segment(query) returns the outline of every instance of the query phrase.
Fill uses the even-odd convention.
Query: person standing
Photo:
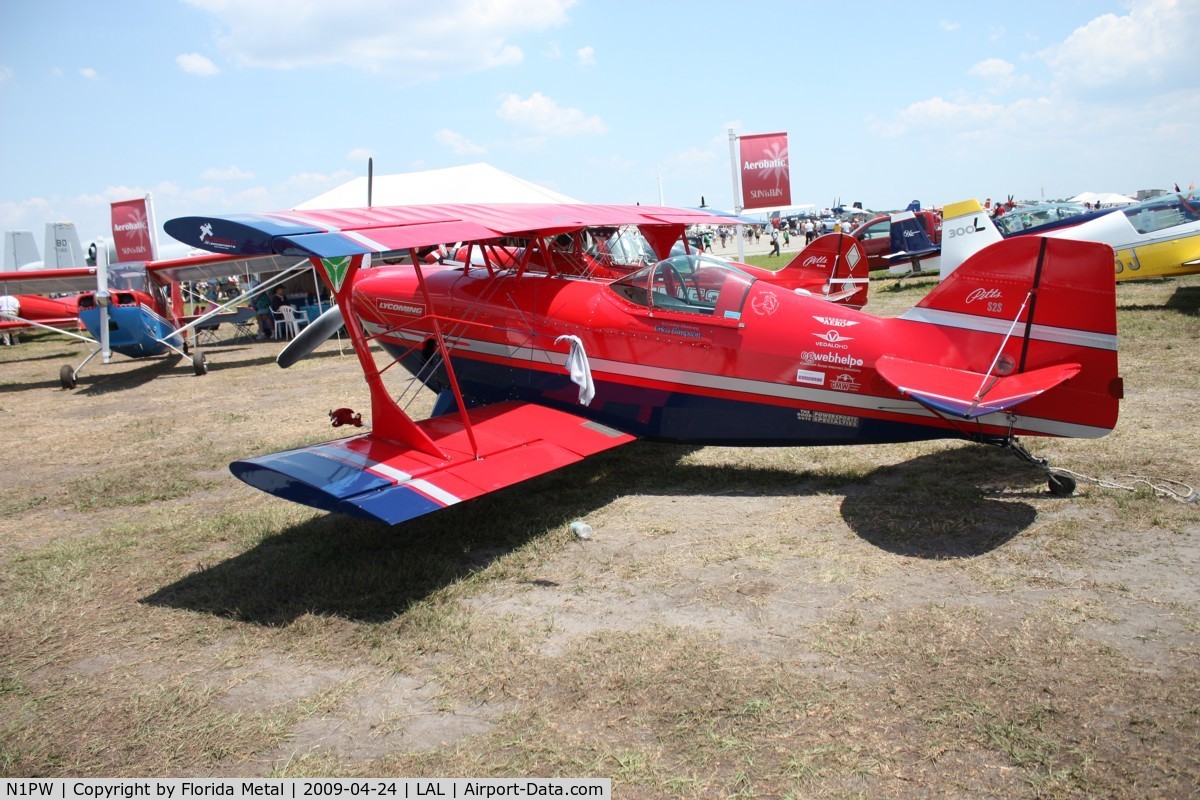
[[[254,297],[253,305],[259,325],[259,331],[255,338],[259,340],[267,339],[273,336],[274,326],[274,321],[272,313],[271,304],[272,299],[265,292],[261,292]]]

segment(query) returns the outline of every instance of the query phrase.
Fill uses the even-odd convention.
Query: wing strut
[[[368,341],[357,316],[353,311],[351,296],[354,275],[362,268],[369,267],[370,253],[333,258],[311,257],[311,261],[325,279],[333,292],[339,307],[343,309],[343,323],[362,368],[370,393],[372,413],[372,426],[376,435],[405,445],[434,458],[449,460],[449,456],[433,442],[429,435],[399,408],[388,392],[370,349]]]
[[[479,455],[479,449],[474,432],[461,391],[449,352],[442,333],[438,315],[431,315],[429,318],[439,351],[442,356],[461,419],[473,453],[478,459]],[[413,263],[417,278],[427,309],[434,308],[415,249],[409,249],[410,257]]]

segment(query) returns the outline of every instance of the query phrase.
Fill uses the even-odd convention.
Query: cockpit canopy
[[[1200,220],[1200,200],[1190,194],[1186,198],[1180,193],[1169,193],[1121,209],[1136,230],[1142,234],[1152,233],[1172,227]]]
[[[700,254],[686,254],[674,256],[638,270],[610,284],[611,290],[627,301],[643,307],[716,317],[720,319],[735,320],[740,318],[743,305],[755,278],[727,262]]]
[[[1033,227],[1045,225],[1090,212],[1082,204],[1066,202],[1051,202],[1025,206],[1019,206],[996,218],[994,222],[1004,235],[1012,235]]]

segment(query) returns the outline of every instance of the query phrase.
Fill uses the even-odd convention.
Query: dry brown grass
[[[258,494],[228,476],[231,459],[331,437],[323,416],[330,407],[364,405],[358,367],[332,345],[287,373],[275,369],[269,343],[213,348],[211,374],[197,380],[183,363],[124,361],[90,370],[74,393],[57,389],[57,366],[78,357],[75,347],[41,338],[18,348],[0,348],[0,435],[7,444],[0,493],[0,775],[340,775],[611,776],[620,797],[1182,797],[1200,787],[1200,509],[1137,492],[1083,486],[1072,500],[1047,496],[1041,475],[1002,452],[955,443],[816,449],[748,450],[634,445],[507,491],[390,530],[321,514]],[[1083,474],[1109,478],[1131,473],[1198,483],[1196,419],[1200,417],[1200,277],[1119,287],[1125,399],[1118,431],[1101,441],[1032,441],[1034,451]],[[895,290],[873,284],[875,312],[899,313],[929,287],[919,282]],[[592,522],[593,540],[573,541],[564,525],[577,517]]]

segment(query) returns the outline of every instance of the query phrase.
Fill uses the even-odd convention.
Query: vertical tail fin
[[[8,272],[17,271],[24,266],[41,261],[33,234],[29,231],[11,231],[5,231],[5,247],[3,261],[3,271]]]
[[[860,243],[849,234],[827,234],[819,237],[799,252],[786,266],[779,270],[777,283],[793,290],[803,290],[831,301],[857,308],[863,307],[868,301],[868,262]]]
[[[944,280],[972,255],[1003,239],[988,213],[976,199],[946,205],[943,211],[942,246],[940,265],[940,279]]]
[[[892,215],[890,223],[890,253],[886,256],[893,265],[905,265],[889,267],[889,273],[904,273],[910,270],[915,271],[927,268],[934,269],[933,264],[923,268],[918,265],[922,259],[935,257],[940,248],[930,241],[921,223],[916,217],[912,209],[912,205],[920,206],[915,200],[906,211]]]
[[[45,229],[44,266],[48,269],[56,269],[80,267],[87,266],[86,257],[80,242],[74,223],[64,222],[46,223]]]
[[[940,370],[973,377],[981,387],[1003,380],[1022,390],[1013,396],[1023,411],[1044,421],[1041,431],[1058,435],[1097,437],[1114,427],[1123,390],[1117,367],[1116,305],[1115,280],[1110,267],[1112,248],[1107,245],[1025,235],[1000,242],[972,256],[902,317],[944,328],[946,336],[936,362]],[[1000,407],[979,406],[980,397],[954,399],[988,412]]]

